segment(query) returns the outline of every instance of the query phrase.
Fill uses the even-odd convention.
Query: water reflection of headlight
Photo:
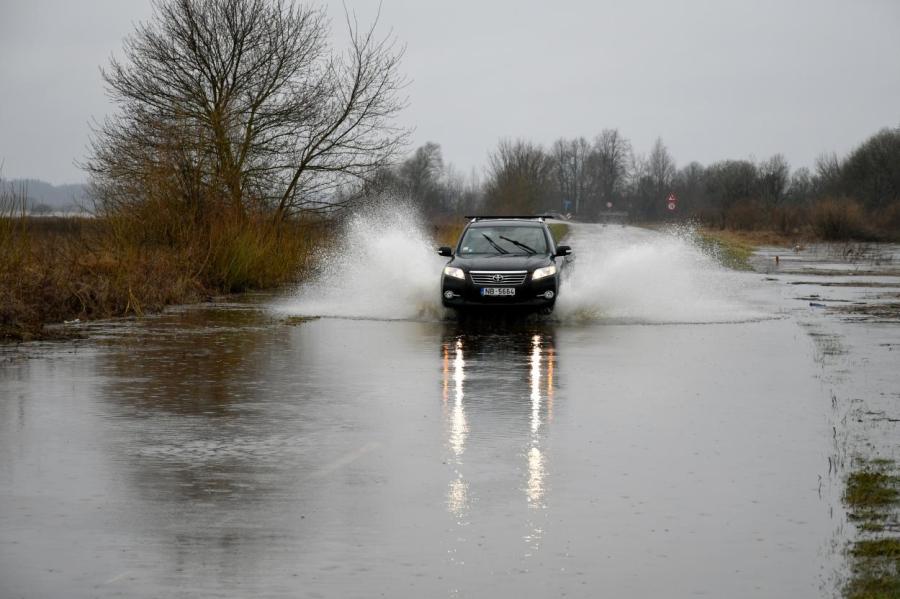
[[[448,491],[447,502],[447,508],[453,514],[458,517],[462,516],[465,510],[468,506],[468,483],[461,476],[451,481]]]
[[[540,426],[540,411],[541,391],[540,387],[541,373],[541,336],[535,335],[532,339],[532,350],[530,359],[531,365],[530,375],[531,407],[531,429],[532,433],[536,433]]]
[[[442,397],[445,404],[449,401],[449,380],[450,379],[449,372],[449,348],[447,344],[444,344],[443,349],[443,380]]]
[[[530,357],[530,374],[529,378],[530,386],[531,412],[531,447],[527,455],[528,463],[528,480],[526,490],[526,496],[530,506],[535,507],[541,507],[545,491],[546,465],[544,456],[540,449],[541,437],[539,433],[541,425],[541,403],[543,399],[547,398],[547,414],[549,419],[552,409],[552,395],[554,360],[555,356],[552,347],[547,349],[547,379],[546,396],[542,395],[542,382],[543,340],[540,335],[534,335],[531,340],[532,346]]]
[[[452,375],[450,365],[450,359],[451,349],[449,344],[445,344],[443,368],[444,376],[443,387],[444,393],[443,397],[445,406],[449,400],[451,377],[453,384],[453,403],[449,416],[449,445],[456,459],[457,466],[461,466],[461,457],[465,449],[468,427],[464,404],[465,363],[462,339],[457,339],[453,346]],[[450,481],[447,493],[447,510],[458,518],[463,515],[468,506],[468,485],[461,473],[457,472],[457,477]]]
[[[526,493],[529,504],[534,507],[540,507],[542,499],[544,495],[544,485],[545,471],[544,458],[538,447],[532,447],[528,455],[528,464],[529,478]]]
[[[547,417],[548,421],[552,421],[553,413],[554,385],[555,355],[554,349],[552,346],[547,349],[547,381],[546,388],[547,410]]]
[[[451,417],[450,445],[455,455],[459,457],[464,451],[468,429],[463,400],[464,398],[465,363],[463,355],[463,345],[461,340],[457,340],[455,347],[455,357],[453,363],[454,401]]]

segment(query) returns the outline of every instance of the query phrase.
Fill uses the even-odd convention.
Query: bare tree
[[[746,160],[726,160],[712,164],[706,170],[707,190],[710,196],[723,211],[727,210],[737,203],[753,199],[756,193],[758,176],[756,167],[754,163]]]
[[[351,42],[345,54],[336,54],[328,48],[329,25],[323,11],[286,0],[154,0],[154,18],[138,26],[124,44],[124,61],[114,60],[102,74],[119,112],[94,130],[91,156],[86,166],[104,202],[113,205],[139,200],[148,193],[148,181],[164,182],[169,193],[177,192],[186,205],[202,210],[218,207],[243,212],[256,207],[271,211],[277,222],[301,210],[333,210],[328,194],[348,180],[366,178],[388,161],[405,141],[407,132],[394,126],[393,119],[406,102],[399,96],[404,83],[397,70],[401,54],[391,39],[378,40],[373,28],[361,29],[353,16],[346,17]]]
[[[757,169],[759,191],[762,200],[772,207],[780,205],[785,197],[790,179],[790,167],[782,154],[776,154],[769,159],[760,163]]]
[[[596,137],[588,159],[586,168],[591,197],[594,204],[594,211],[602,210],[607,203],[618,202],[623,187],[625,183],[632,151],[630,142],[616,129],[605,129]]]
[[[559,139],[553,144],[550,155],[553,163],[552,167],[558,195],[560,209],[566,210],[566,202],[569,202],[569,209],[576,214],[581,213],[587,190],[587,180],[585,174],[585,166],[590,150],[590,145],[585,138],[580,137],[571,140]]]
[[[489,157],[488,178],[485,187],[485,198],[488,208],[498,212],[534,213],[544,209],[551,196],[552,184],[552,162],[540,146],[523,140],[502,140],[499,144],[496,152]]]
[[[675,164],[661,138],[657,138],[648,158],[648,164],[649,174],[661,195],[663,195],[671,183],[676,171]]]
[[[452,164],[446,168],[446,181],[448,202],[447,210],[458,215],[475,214],[481,211],[483,200],[483,186],[474,168],[467,176],[455,170]]]
[[[428,142],[415,150],[415,152],[399,166],[398,173],[400,192],[416,202],[426,215],[431,216],[443,211],[445,200],[445,188],[442,181],[444,174],[444,164],[440,145],[432,142]]]
[[[698,215],[707,215],[712,211],[708,201],[705,184],[706,170],[699,162],[693,161],[679,170],[674,178],[673,186],[679,198],[679,210],[683,213]]]
[[[820,195],[830,195],[839,193],[841,185],[841,177],[843,166],[843,161],[839,159],[836,153],[832,152],[822,154],[817,157],[815,162],[816,172],[816,182]]]
[[[871,210],[881,210],[892,204],[900,203],[900,127],[883,129],[870,137],[850,153],[844,162],[840,178],[842,191],[848,195],[859,198]]]
[[[643,198],[643,211],[647,217],[658,217],[663,214],[666,198],[671,189],[672,183],[676,173],[676,166],[661,138],[657,138],[646,161],[646,175],[649,179],[649,195]]]
[[[786,200],[791,203],[797,205],[805,203],[812,197],[815,191],[815,186],[813,178],[809,169],[805,167],[801,167],[793,172],[787,189],[785,193]]]

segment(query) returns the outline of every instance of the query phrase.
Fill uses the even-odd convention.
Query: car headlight
[[[465,280],[465,272],[461,269],[456,267],[447,266],[443,269],[444,275],[452,277],[463,280]]]
[[[532,280],[538,280],[546,277],[551,276],[557,273],[557,269],[556,265],[551,264],[551,265],[541,268],[535,270],[532,275]]]

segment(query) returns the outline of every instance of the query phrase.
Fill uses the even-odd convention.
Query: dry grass
[[[48,219],[27,217],[22,209],[22,196],[13,189],[0,189],[0,338],[26,340],[48,336],[44,325],[67,320],[100,318],[157,311],[167,305],[197,301],[213,295],[280,286],[298,280],[312,268],[317,250],[328,240],[328,223],[292,221],[276,227],[266,218],[219,216],[206,222],[198,222],[167,211],[165,206],[151,206],[145,211],[109,214],[98,218]]]
[[[559,222],[552,222],[547,224],[550,230],[556,244],[560,244],[560,243],[568,234],[570,230],[570,226],[568,224]]]
[[[708,231],[697,231],[698,244],[704,252],[712,256],[724,266],[737,270],[750,270],[749,259],[753,253],[755,246],[738,240],[734,236],[721,231],[712,232]]]
[[[727,243],[742,246],[754,247],[763,246],[792,247],[798,243],[808,241],[808,236],[793,234],[784,234],[776,230],[755,230],[751,231],[743,230],[717,229],[704,227],[697,230],[701,235],[715,238]]]
[[[431,233],[432,237],[439,246],[455,246],[455,245],[467,223],[466,219],[459,217],[442,217],[432,221]]]

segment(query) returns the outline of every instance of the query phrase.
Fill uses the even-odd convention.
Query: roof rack
[[[468,215],[464,217],[474,222],[480,220],[538,220],[542,221],[545,219],[553,219],[554,215],[545,214],[540,215]]]

